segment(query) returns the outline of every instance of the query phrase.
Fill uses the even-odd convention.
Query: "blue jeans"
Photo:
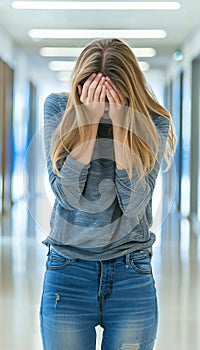
[[[67,259],[59,255],[51,249],[47,259],[46,266],[40,312],[41,333],[43,342],[43,349],[48,350],[95,350],[96,336],[95,326],[99,325],[103,326],[102,350],[153,350],[156,335],[158,318],[156,290],[151,265],[151,257],[147,251],[137,251],[113,260],[101,261],[88,261],[77,259]]]

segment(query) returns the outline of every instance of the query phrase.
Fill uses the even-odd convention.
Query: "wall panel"
[[[200,218],[200,211],[199,207],[200,199],[199,190],[200,192],[199,169],[199,163],[200,163],[199,159],[200,155],[199,145],[200,131],[199,133],[200,123],[200,59],[198,58],[192,61],[192,99],[191,128],[191,165],[190,169],[191,175],[191,187],[190,200],[191,216],[195,218]]]
[[[3,96],[4,92],[3,87],[3,62],[0,57],[0,214],[1,220],[0,233],[1,236],[2,232],[2,207],[3,209],[2,202],[2,179],[3,181],[2,172],[2,164],[3,146],[3,107]]]
[[[1,215],[2,219],[1,224],[2,235],[10,235],[11,231],[11,218],[10,218],[12,203],[11,185],[12,179],[12,173],[13,151],[13,85],[14,73],[13,69],[9,67],[7,63],[1,60],[0,61],[0,75],[1,81],[0,86],[1,122],[1,142],[0,140],[1,148],[1,211]]]

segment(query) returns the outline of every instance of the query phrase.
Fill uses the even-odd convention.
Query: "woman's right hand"
[[[104,84],[105,80],[105,77],[102,77],[102,73],[97,74],[93,74],[87,79],[83,85],[79,84],[78,87],[78,91],[82,104],[77,107],[81,109],[81,114],[85,115],[85,118],[79,120],[79,126],[86,126],[85,135],[84,133],[85,139],[75,144],[71,152],[71,156],[81,163],[84,164],[89,164],[91,160],[92,155],[96,139],[98,129],[99,121],[103,114],[105,106],[106,88]]]
[[[91,124],[95,123],[99,123],[100,118],[103,116],[105,107],[106,89],[104,82],[105,84],[105,77],[103,77],[101,73],[96,74],[94,73],[87,79],[83,85],[82,87],[80,83],[78,86],[78,91],[80,98],[80,100],[84,106],[85,111],[87,114],[87,118]]]

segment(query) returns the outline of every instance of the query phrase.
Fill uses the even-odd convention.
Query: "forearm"
[[[58,201],[61,206],[67,209],[73,209],[78,207],[80,198],[82,194],[85,184],[87,177],[89,166],[83,163],[81,164],[78,160],[83,158],[76,159],[68,154],[65,160],[60,169],[60,175],[57,175],[53,170],[52,160],[50,156],[51,148],[50,146],[51,142],[52,136],[54,132],[58,126],[63,116],[65,104],[61,110],[59,103],[61,98],[59,94],[52,94],[47,97],[44,106],[44,138],[45,150],[50,186]],[[92,148],[90,144],[90,152],[86,153],[88,157],[85,163],[89,162],[92,152]],[[95,138],[98,127],[96,124],[96,128],[94,128],[91,138]]]
[[[115,182],[117,191],[117,195],[120,207],[122,211],[127,217],[131,217],[135,215],[138,215],[143,212],[144,209],[149,200],[149,187],[147,182],[141,183],[138,182],[138,175],[136,170],[134,166],[134,156],[132,162],[132,174],[130,179],[128,173],[130,163],[130,159],[131,153],[126,140],[125,135],[126,130],[122,128],[118,127],[113,127],[114,147],[116,167],[116,175]]]
[[[97,123],[91,126],[90,134],[87,139],[83,142],[80,142],[76,143],[71,152],[71,157],[72,157],[78,162],[85,165],[90,163],[92,156],[96,139],[98,128],[99,124]]]
[[[90,165],[85,165],[81,164],[69,155],[68,155],[60,171],[61,176],[57,176],[52,170],[52,164],[49,156],[47,164],[50,184],[53,191],[58,201],[62,207],[67,209],[72,210],[78,207],[80,198],[82,194],[87,178],[88,170]]]
[[[113,126],[113,130],[114,146],[114,150],[116,166],[116,169],[123,170],[121,169],[126,169],[127,166],[126,166],[125,162],[123,149],[124,147],[124,133],[125,133],[124,129],[121,128],[117,126]]]

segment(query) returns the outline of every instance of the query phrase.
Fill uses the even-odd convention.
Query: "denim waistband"
[[[129,264],[133,258],[137,256],[141,256],[143,254],[149,254],[150,257],[152,257],[152,247],[148,247],[150,248],[140,249],[142,250],[136,250],[120,256],[113,259],[105,260],[97,260],[99,261],[106,262],[110,263],[109,262],[121,261],[125,261],[126,264]],[[81,260],[83,260],[78,258],[73,258],[67,257],[55,251],[54,248],[53,249],[49,243],[47,256],[49,255],[51,251],[55,254],[57,254],[66,258],[74,261]],[[94,262],[98,262],[95,259]],[[85,260],[88,261],[89,263],[89,260]],[[90,262],[92,262],[91,259]]]
[[[134,251],[125,255],[125,259],[126,265],[130,263],[133,258],[137,256],[141,256],[143,254],[147,254],[151,257],[150,258],[152,257],[152,253],[151,249],[148,248],[146,249]],[[123,255],[122,260],[124,257]]]

